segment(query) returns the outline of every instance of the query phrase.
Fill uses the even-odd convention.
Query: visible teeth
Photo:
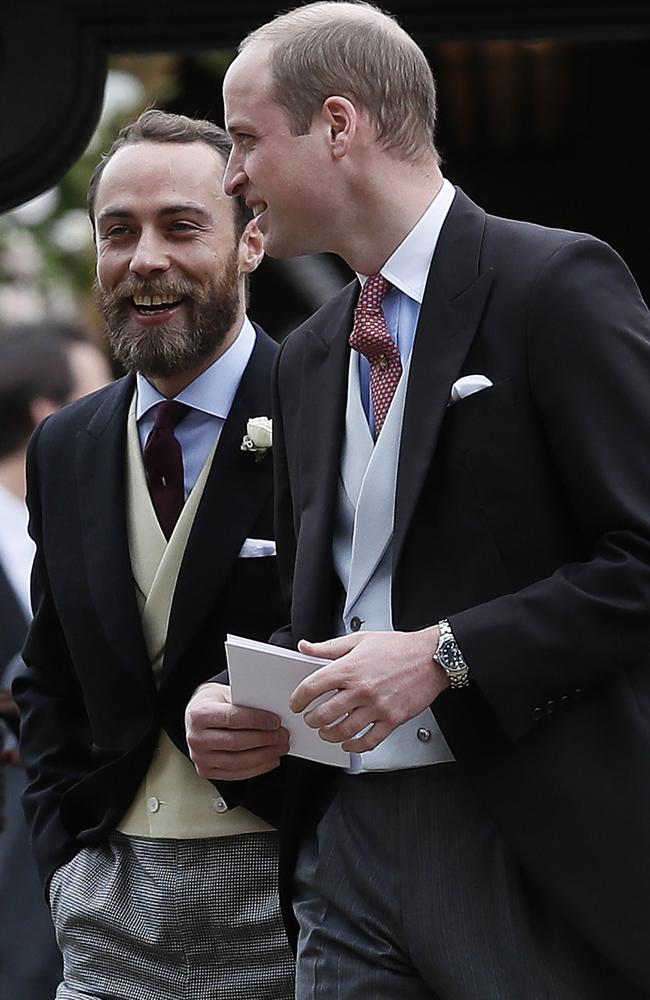
[[[152,296],[144,295],[134,296],[133,301],[136,307],[159,307],[165,305],[176,304],[182,300],[170,294],[163,293]]]

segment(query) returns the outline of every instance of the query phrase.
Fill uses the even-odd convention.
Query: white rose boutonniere
[[[260,461],[272,447],[272,420],[266,416],[253,417],[247,421],[246,433],[243,438],[241,446],[242,451],[253,453],[256,461]]]

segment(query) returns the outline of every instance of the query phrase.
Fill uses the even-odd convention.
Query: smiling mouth
[[[163,295],[155,295],[151,296],[144,295],[132,297],[133,306],[140,315],[152,315],[169,311],[179,305],[184,301],[184,297],[175,297]]]

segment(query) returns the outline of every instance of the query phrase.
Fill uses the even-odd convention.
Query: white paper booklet
[[[307,726],[301,715],[295,715],[289,707],[289,698],[296,686],[312,672],[332,661],[309,656],[290,650],[228,634],[225,646],[228,663],[233,704],[269,710],[277,714],[290,734],[290,754],[310,760],[344,768],[354,772],[394,770],[425,766],[455,759],[429,708],[395,730],[373,750],[360,754],[344,752],[339,744],[331,744],[321,739],[317,731]],[[331,694],[325,694],[313,704],[326,700]]]
[[[341,750],[340,744],[329,743],[321,739],[317,731],[307,726],[301,715],[294,714],[289,707],[289,698],[296,686],[312,672],[331,661],[313,657],[279,647],[228,634],[225,645],[231,688],[232,700],[234,704],[264,709],[276,713],[290,734],[290,754],[310,760],[345,768],[351,768],[350,755]]]

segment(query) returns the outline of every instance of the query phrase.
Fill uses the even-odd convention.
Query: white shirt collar
[[[411,298],[421,304],[432,259],[442,227],[455,196],[455,188],[447,179],[443,179],[443,183],[439,191],[423,215],[386,262],[380,272],[392,285]],[[359,280],[363,286],[368,277],[358,273]]]
[[[174,398],[193,408],[215,417],[226,418],[255,345],[255,331],[250,321],[245,317],[239,334],[229,349]],[[138,420],[153,407],[165,399],[151,383],[141,373],[136,374],[136,419]]]

